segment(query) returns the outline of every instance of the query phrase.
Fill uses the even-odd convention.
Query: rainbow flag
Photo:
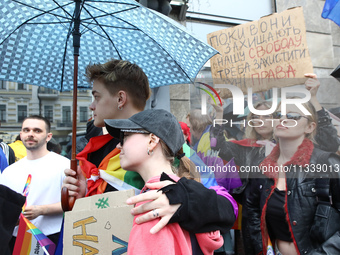
[[[21,213],[19,227],[15,245],[14,247],[13,254],[19,255],[40,254],[54,255],[55,249],[55,244],[49,239],[37,228]],[[41,246],[42,250],[39,252]]]
[[[19,255],[40,254],[54,255],[55,248],[55,244],[49,239],[37,228],[23,215],[27,203],[27,199],[22,208],[22,212],[20,215],[20,219],[16,241],[13,252],[13,254]],[[23,190],[23,195],[27,197],[29,192],[29,188],[32,178],[29,174],[26,183]],[[43,252],[39,252],[41,246]]]

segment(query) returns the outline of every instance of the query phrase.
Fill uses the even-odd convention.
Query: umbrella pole
[[[73,95],[73,100],[72,131],[72,144],[71,155],[70,168],[75,171],[77,172],[76,146],[76,142],[77,120],[77,86],[78,78],[77,80],[78,72],[78,55],[74,54],[74,74]],[[75,201],[75,197],[71,197],[70,198],[68,189],[64,186],[61,191],[61,200],[62,208],[64,212],[69,211],[71,211],[74,205]]]
[[[73,113],[72,122],[73,120],[72,127],[72,140],[71,159],[70,168],[77,172],[76,146],[77,119],[77,95],[78,73],[78,62],[80,43],[80,37],[81,35],[79,31],[80,25],[80,8],[81,0],[74,0],[75,2],[74,28],[73,33],[74,62],[74,68],[73,91]],[[61,193],[61,199],[62,207],[63,211],[68,211],[72,210],[74,204],[76,199],[75,197],[69,197],[69,193],[67,188],[63,186]],[[77,173],[76,176],[77,178]]]
[[[74,54],[74,74],[73,95],[73,99],[72,132],[72,144],[71,155],[70,168],[75,171],[77,172],[76,146],[76,142],[77,120],[77,86],[78,78],[77,80],[78,72],[78,55]],[[69,197],[69,193],[67,188],[63,186],[61,193],[61,202],[63,211],[68,211],[72,210],[73,207],[75,202],[75,197]]]
[[[76,150],[76,141],[77,121],[77,88],[78,78],[77,80],[78,72],[78,55],[74,55],[74,76],[73,95],[73,114],[72,121],[73,119],[72,128],[72,146],[71,165],[71,169],[76,171],[77,169]]]

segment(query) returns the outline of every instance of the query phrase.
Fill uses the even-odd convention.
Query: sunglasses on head
[[[297,121],[301,119],[302,117],[308,119],[308,117],[301,115],[298,113],[293,113],[295,112],[288,113],[285,115],[281,115],[283,114],[280,112],[274,112],[273,114],[273,118],[276,119],[280,119],[284,116],[285,116],[285,119],[293,120]]]
[[[124,138],[128,136],[127,134],[126,136],[126,133],[135,134],[135,133],[144,134],[150,134],[150,132],[143,130],[134,130],[128,129],[130,130],[121,130],[120,133],[120,145],[123,146],[125,138],[124,140]]]

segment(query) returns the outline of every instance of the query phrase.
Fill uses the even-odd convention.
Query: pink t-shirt
[[[135,221],[136,217],[135,216],[132,229],[130,233],[127,255],[160,255],[158,254],[167,255],[176,255],[180,254],[184,255],[188,255],[192,254],[190,235],[186,230],[182,229],[178,223],[174,223],[168,224],[156,234],[151,234],[150,230],[161,218],[157,218],[151,221],[138,225]],[[212,231],[214,232],[196,234],[196,238],[203,253],[204,254],[213,254],[213,251],[219,248],[223,245],[223,239],[219,231]],[[149,179],[148,183],[156,182],[160,181],[160,176]],[[173,180],[178,181],[180,178],[175,175],[169,175]],[[143,203],[138,203],[137,206]],[[142,192],[146,189],[144,188]]]

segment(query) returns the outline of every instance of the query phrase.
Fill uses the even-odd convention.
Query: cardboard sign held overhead
[[[278,14],[274,14],[264,17],[259,20],[218,31],[208,34],[207,38],[209,44],[220,52],[211,59],[211,68],[214,84],[229,84],[237,86],[246,94],[249,87],[252,87],[253,92],[266,91],[274,87],[285,87],[305,83],[304,73],[313,73],[313,68],[307,46],[305,24],[302,7],[296,7]],[[222,91],[222,97],[230,97],[229,91]]]
[[[130,232],[132,228],[133,221],[133,217],[130,212],[133,207],[132,205],[126,205],[125,201],[130,197],[135,195],[134,189],[133,190],[119,191],[105,193],[76,200],[73,210],[65,213],[63,247],[63,254],[81,255],[90,254],[126,254]]]

